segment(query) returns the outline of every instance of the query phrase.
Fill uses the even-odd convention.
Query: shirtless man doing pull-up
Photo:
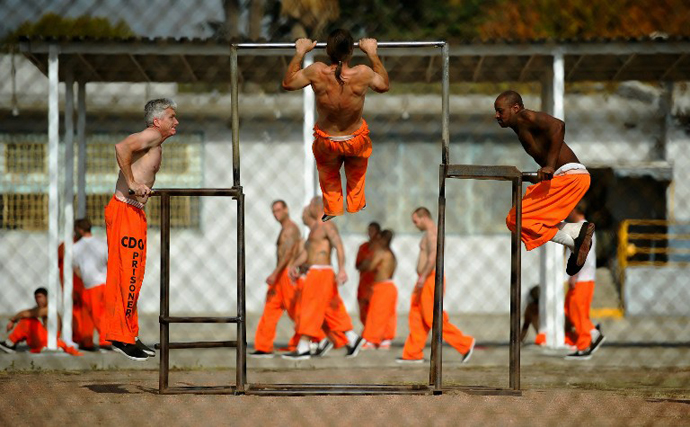
[[[289,65],[282,84],[283,88],[290,91],[298,90],[310,85],[315,91],[318,120],[314,128],[315,140],[312,147],[319,174],[319,180],[323,195],[324,213],[321,219],[326,221],[343,214],[343,199],[340,169],[343,163],[347,182],[347,212],[354,213],[366,207],[365,190],[365,178],[368,161],[372,151],[372,145],[367,124],[362,117],[365,96],[369,88],[380,93],[390,90],[388,75],[377,53],[377,41],[373,39],[363,39],[359,41],[359,47],[371,61],[372,67],[361,65],[350,67],[349,62],[352,56],[354,40],[348,30],[337,29],[328,36],[326,52],[330,58],[331,64],[316,62],[302,70],[301,63],[304,56],[316,46],[316,41],[300,38],[296,43],[296,52]]]

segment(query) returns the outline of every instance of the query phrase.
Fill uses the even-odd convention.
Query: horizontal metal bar
[[[466,165],[457,164],[453,165],[447,165],[446,178],[470,179],[491,180],[512,180],[520,178],[523,176],[522,172],[514,166],[498,166],[476,165]]]
[[[245,392],[246,395],[279,396],[307,396],[330,395],[412,395],[431,394],[431,390],[396,390],[374,389],[341,389],[294,389],[280,390],[276,389],[272,390],[261,390],[247,389]]]
[[[396,41],[392,42],[388,41],[377,41],[377,47],[384,48],[424,48],[433,47],[438,48],[442,47],[447,43],[444,41]],[[272,43],[239,43],[234,45],[239,49],[295,49],[295,43]],[[315,48],[326,48],[327,43],[323,42],[318,42]],[[359,42],[354,42],[353,47],[359,47]]]
[[[629,233],[627,237],[629,241],[630,240],[690,240],[690,234],[675,234],[653,233]]]
[[[160,394],[236,394],[236,386],[185,386],[183,387],[169,387],[162,390]]]
[[[167,345],[169,349],[189,349],[212,348],[237,348],[237,341],[201,341],[199,342],[172,342]],[[154,345],[154,349],[160,349],[161,346],[159,342]]]
[[[226,197],[239,197],[242,193],[242,187],[233,187],[231,188],[217,188],[215,189],[211,188],[193,189],[171,188],[163,188],[161,189],[157,188],[152,191],[151,196],[160,196],[164,194],[175,197],[176,196],[185,196]]]
[[[300,384],[289,383],[275,384],[262,384],[260,383],[248,385],[252,389],[263,389],[261,390],[276,389],[286,390],[289,389],[335,389],[375,389],[406,390],[429,390],[429,386],[424,384],[404,385],[369,384],[316,384],[312,383]]]
[[[168,324],[173,323],[207,323],[211,324],[218,323],[239,323],[242,319],[239,317],[177,317],[167,317],[159,316],[159,322]]]

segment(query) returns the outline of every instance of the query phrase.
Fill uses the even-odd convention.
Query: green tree
[[[27,21],[22,24],[6,38],[6,42],[16,42],[21,36],[32,37],[45,37],[68,38],[78,37],[95,38],[127,38],[135,36],[134,32],[131,29],[122,19],[113,25],[106,17],[93,17],[89,15],[82,15],[75,18],[63,17],[54,13],[47,13],[41,17],[38,21],[34,22]]]

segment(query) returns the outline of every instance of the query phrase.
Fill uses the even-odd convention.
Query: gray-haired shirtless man
[[[105,208],[105,215],[108,249],[108,263],[105,294],[106,309],[103,328],[105,332],[105,339],[111,341],[114,349],[132,360],[143,361],[156,353],[138,340],[138,326],[137,303],[144,276],[146,257],[147,225],[144,207],[151,193],[156,174],[160,168],[162,156],[162,143],[168,138],[176,134],[176,127],[179,123],[176,117],[176,104],[172,99],[153,99],[145,105],[145,114],[146,128],[142,131],[131,135],[115,145],[116,157],[120,170],[114,196]]]

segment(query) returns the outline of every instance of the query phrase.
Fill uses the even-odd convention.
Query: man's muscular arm
[[[427,234],[426,245],[426,262],[418,279],[416,286],[419,288],[423,285],[425,280],[431,273],[434,270],[436,262],[436,255],[437,251],[436,244],[436,235]]]
[[[148,128],[141,132],[129,136],[115,145],[116,156],[118,164],[127,184],[129,189],[133,190],[135,195],[141,197],[149,197],[151,190],[146,184],[137,183],[134,178],[131,166],[133,162],[133,157],[135,153],[142,152],[154,147],[160,143],[162,139],[161,135],[157,130]]]
[[[301,65],[302,61],[307,52],[311,51],[315,47],[317,42],[305,38],[301,38],[296,41],[295,45],[296,51],[288,67],[281,86],[286,90],[291,91],[302,89],[311,83],[310,75],[313,69],[313,65],[302,70]]]
[[[46,317],[48,314],[47,306],[42,308],[37,306],[36,307],[20,311],[10,318],[10,320],[5,329],[9,332],[19,320],[27,318],[33,318]]]
[[[332,223],[325,224],[327,237],[331,244],[336,250],[336,252],[338,263],[338,273],[336,278],[339,285],[344,284],[348,279],[345,269],[345,256],[344,247],[336,225]]]
[[[275,283],[280,272],[285,268],[286,268],[291,258],[294,256],[297,249],[296,246],[298,242],[298,236],[296,235],[297,229],[296,227],[291,227],[286,232],[284,239],[279,248],[278,253],[278,260],[275,268],[266,280],[267,284],[271,285]]]
[[[381,60],[377,54],[377,43],[376,39],[367,38],[359,40],[359,47],[368,57],[372,64],[373,74],[369,86],[373,90],[379,93],[383,93],[389,91],[389,79],[388,74]]]
[[[549,145],[546,149],[546,164],[541,167],[536,174],[539,181],[548,180],[552,179],[558,160],[562,146],[564,142],[565,126],[564,122],[545,113],[539,112],[531,112],[533,114],[525,115],[525,119],[531,131],[540,134],[545,135]]]
[[[300,274],[299,270],[300,266],[307,262],[308,258],[308,253],[306,247],[302,246],[299,250],[300,251],[295,258],[290,261],[288,265],[288,273],[290,278],[295,281],[299,278]]]

